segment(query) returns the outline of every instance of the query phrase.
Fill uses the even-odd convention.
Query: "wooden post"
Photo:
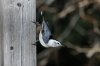
[[[0,6],[2,9],[2,18],[3,18],[1,22],[3,28],[1,29],[0,27],[0,31],[2,31],[2,33],[0,32],[1,33],[0,36],[2,35],[2,41],[1,40],[0,43],[2,42],[2,44],[1,44],[3,48],[3,52],[2,52],[4,56],[3,57],[4,60],[2,60],[3,65],[0,66],[36,66],[36,46],[31,44],[34,44],[36,40],[36,25],[31,21],[36,21],[36,1],[34,0],[1,0],[0,3],[1,4],[2,2],[2,5]],[[1,52],[1,47],[0,50]]]
[[[3,12],[2,8],[2,4],[0,0],[0,66],[4,66],[3,59],[4,59],[3,56],[4,56],[3,53],[4,55],[3,50],[3,42],[2,44],[3,40],[3,25],[2,27],[3,23],[3,13],[1,12]]]

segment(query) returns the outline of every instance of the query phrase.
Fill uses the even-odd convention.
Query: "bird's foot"
[[[39,22],[36,22],[33,21],[31,22],[37,25],[40,25]]]
[[[35,43],[31,45],[36,45],[37,43],[38,41],[39,43],[39,40],[36,40],[36,42],[33,42]]]

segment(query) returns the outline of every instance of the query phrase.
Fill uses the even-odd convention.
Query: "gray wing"
[[[49,28],[48,22],[45,22],[44,19],[42,25],[43,31],[42,29],[43,39],[45,43],[48,43],[49,40],[52,36],[52,34]]]

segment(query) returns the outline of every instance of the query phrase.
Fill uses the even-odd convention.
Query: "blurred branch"
[[[58,12],[58,17],[61,18],[65,17],[67,15],[72,12],[76,9],[76,6],[72,5],[68,6],[65,7],[67,8],[64,8],[59,14]]]
[[[68,25],[65,30],[58,38],[59,41],[62,42],[62,40],[66,38],[71,32],[72,30],[75,26],[79,19],[79,15],[77,14],[75,15],[74,15]],[[66,35],[66,36],[65,37],[65,35]]]
[[[37,58],[38,64],[38,66],[45,66],[47,64],[49,55],[50,55],[52,49],[47,49],[38,54]]]
[[[51,4],[56,0],[37,0],[36,5],[37,9],[39,6],[40,8],[42,4],[43,5],[44,4],[49,6]]]
[[[99,52],[100,52],[100,47],[99,42],[94,43],[94,46],[91,48],[82,48],[69,42],[66,42],[65,46],[68,46],[66,47],[74,49],[78,52],[81,53],[85,53],[88,58],[91,58],[92,57],[94,53]]]
[[[57,11],[58,10],[54,7],[49,7],[50,3],[51,3],[55,0],[37,0],[37,2],[35,3],[37,3],[36,7],[43,11],[45,11],[51,13],[56,13]]]
[[[57,13],[55,16],[57,17],[54,19],[63,18],[69,14],[70,13],[71,13],[77,9],[83,8],[84,7],[92,3],[96,4],[99,8],[98,4],[100,4],[100,0],[77,0],[73,1],[75,0],[70,0],[68,3],[67,1],[62,11],[58,13],[57,14],[58,9],[54,7],[49,7],[50,4],[46,4],[46,1],[44,0],[38,0],[37,3],[37,8],[39,8],[44,11],[46,11],[52,13]],[[55,0],[51,1],[51,3],[55,2],[53,1]],[[48,1],[49,0],[47,0],[47,1]]]
[[[87,53],[89,49],[90,48],[82,48],[69,42],[67,41],[65,45],[66,46],[69,48],[70,48],[74,49],[80,53],[83,53],[81,52],[86,53]]]
[[[98,34],[99,36],[100,34],[100,29],[97,27],[95,27],[94,30],[94,32]]]
[[[56,48],[51,48],[43,50],[42,52],[38,54],[37,58],[38,62],[38,66],[46,66],[46,63],[47,65],[49,58],[50,60],[50,57],[53,53],[51,52],[54,52],[54,55],[56,55],[56,50],[60,48],[58,48],[54,47]],[[57,59],[57,58],[56,57],[56,59]]]
[[[71,13],[77,9],[79,8],[79,9],[88,5],[91,3],[93,3],[93,1],[87,0],[79,0],[76,2],[75,0],[74,3],[73,0],[72,0],[73,1],[69,3],[66,3],[66,4],[63,10],[58,14],[59,18],[63,18],[64,17],[70,13]],[[69,4],[69,5],[68,6],[68,4]]]
[[[57,11],[58,10],[54,7],[50,7],[46,5],[42,5],[40,9],[43,11],[45,11],[51,13],[56,13]]]
[[[81,18],[93,24],[93,28],[94,32],[98,34],[99,36],[100,34],[100,30],[98,26],[99,26],[98,21],[97,19],[87,14],[85,14],[84,9],[85,8],[80,8],[79,13]]]
[[[36,5],[37,9],[38,8],[42,5],[44,4],[45,0],[37,0]]]
[[[98,7],[100,7],[100,6],[98,6],[96,5],[100,5],[100,0],[71,0],[64,5],[64,8],[62,8],[62,11],[58,13],[57,14],[58,10],[56,7],[49,7],[50,4],[46,4],[45,1],[47,0],[37,0],[37,8],[41,8],[39,9],[50,13],[54,13],[54,16],[56,16],[55,18],[57,19],[66,17],[68,14],[74,12],[75,10],[79,10],[79,14],[74,15],[71,19],[71,20],[68,25],[65,29],[64,33],[63,31],[62,33],[58,38],[58,39],[61,43],[63,40],[64,39],[68,37],[71,32],[74,28],[78,21],[80,17],[85,20],[91,23],[92,23],[94,28],[93,29],[95,32],[96,33],[99,35],[100,35],[100,30],[98,26],[98,22],[100,22],[95,18],[89,15],[84,12],[84,7],[85,7],[92,3],[94,4]],[[67,48],[68,47],[74,49],[78,52],[81,53],[85,53],[88,58],[89,58],[96,52],[100,52],[100,44],[98,43],[93,43],[94,46],[90,48],[82,48],[79,46],[73,44],[69,42],[65,42],[67,43],[65,44]],[[38,66],[45,66],[48,62],[48,57],[49,57],[51,52],[55,50],[51,48],[50,48],[48,49],[47,49],[41,52],[38,56],[38,62],[40,65]],[[82,35],[86,34],[85,33],[84,27],[83,29],[82,27],[78,25],[78,26],[74,29]],[[50,2],[53,3],[53,2],[54,1]],[[80,31],[81,30],[83,31]]]
[[[97,20],[93,17],[87,14],[86,15],[84,9],[86,8],[80,8],[79,11],[80,17],[85,20],[93,24],[97,25],[96,22],[97,24]]]
[[[39,60],[48,56],[49,56],[50,52],[51,54],[52,49],[50,48],[48,49],[43,50],[41,53],[39,53],[37,57],[38,57],[38,61]]]
[[[75,28],[76,31],[81,35],[85,35],[86,32],[84,28],[83,28],[79,25],[78,24]]]

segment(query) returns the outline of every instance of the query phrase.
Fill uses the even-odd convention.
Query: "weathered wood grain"
[[[0,66],[3,66],[3,45],[2,41],[3,37],[3,28],[2,30],[3,26],[2,27],[3,24],[3,18],[2,14],[3,16],[2,12],[3,14],[2,6],[2,2],[0,0]]]
[[[36,66],[36,46],[32,45],[36,40],[36,26],[33,22],[32,24],[32,21],[35,21],[36,17],[36,8],[35,4],[36,6],[35,0],[2,0],[3,14],[3,44],[4,48],[3,46],[4,50],[4,66]]]

